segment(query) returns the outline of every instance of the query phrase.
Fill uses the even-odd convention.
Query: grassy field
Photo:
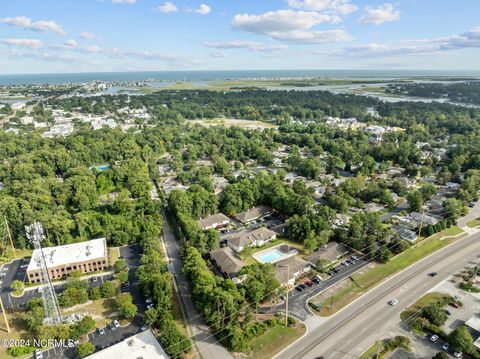
[[[8,252],[2,254],[0,257],[0,265],[10,262],[14,259],[13,253],[9,247],[7,251]],[[15,251],[17,260],[19,258],[27,257],[31,256],[33,250],[29,249],[17,249],[16,247]]]
[[[12,313],[14,314],[7,313],[7,319],[9,323],[11,331],[10,333],[7,332],[5,323],[2,315],[0,318],[0,340],[9,339],[33,339],[32,335],[28,331],[22,319],[20,313]],[[4,346],[0,346],[0,359],[10,359],[13,357],[6,353],[6,349]],[[31,356],[23,356],[23,358],[28,357],[32,357]]]
[[[322,298],[322,292],[319,296],[320,302],[313,300],[314,303],[322,306],[323,310],[317,314],[321,316],[329,316],[335,313],[357,298],[372,287],[378,284],[390,276],[404,269],[428,255],[442,248],[460,238],[461,236],[448,239],[440,239],[446,236],[453,236],[461,234],[462,230],[455,226],[421,241],[417,245],[410,248],[393,258],[387,264],[375,264],[360,272],[352,276],[353,281],[347,280],[348,285],[343,281],[339,291],[331,296]]]
[[[113,266],[115,262],[119,259],[120,255],[119,247],[110,247],[108,248],[109,262],[111,266]]]
[[[434,302],[439,301],[439,302],[448,301],[452,299],[452,297],[448,295],[441,293],[435,292],[431,292],[433,293],[428,293],[423,296],[405,310],[399,315],[402,321],[407,320],[411,318],[415,315],[419,313],[419,311],[428,305]]]
[[[90,300],[83,304],[76,305],[70,308],[62,309],[62,314],[85,313],[90,316],[95,320],[98,327],[104,327],[109,322],[116,318],[116,307],[114,298],[110,298],[106,299],[99,299],[94,301]]]
[[[374,354],[376,354],[377,351],[379,347],[380,343],[378,342],[377,342],[371,346],[366,352],[361,355],[359,359],[371,359]]]
[[[472,220],[466,223],[468,227],[474,228],[478,226],[480,226],[480,218],[479,218]]]
[[[250,359],[264,359],[271,358],[276,354],[303,335],[306,330],[305,326],[302,324],[298,324],[293,327],[286,327],[282,325],[279,325],[269,329],[263,334],[253,339],[251,343],[251,351],[246,357]]]

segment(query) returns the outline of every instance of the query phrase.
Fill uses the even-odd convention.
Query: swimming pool
[[[279,245],[274,247],[263,250],[253,254],[252,257],[257,261],[261,263],[275,263],[281,260],[286,259],[298,254],[298,250],[291,248],[287,251],[281,251],[280,248],[283,245]]]
[[[277,249],[273,249],[275,250],[269,251],[258,256],[261,261],[265,263],[273,263],[277,261],[278,261],[284,257],[284,254],[277,250]]]

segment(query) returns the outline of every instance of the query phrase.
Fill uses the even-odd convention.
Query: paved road
[[[403,309],[411,304],[422,295],[445,279],[450,275],[459,271],[469,262],[478,261],[480,252],[480,233],[476,233],[458,241],[444,248],[425,258],[381,284],[367,293],[322,324],[309,329],[309,334],[275,357],[281,359],[310,359],[322,356],[326,359],[357,358],[374,343],[374,341],[388,335],[390,331],[397,329],[400,322],[399,314]],[[393,307],[386,303],[393,298],[399,299],[399,304]],[[430,271],[435,271],[439,274],[434,278],[427,276]]]
[[[313,316],[307,305],[307,301],[321,292],[350,276],[361,269],[370,262],[363,260],[359,260],[353,265],[345,266],[341,265],[337,265],[338,273],[333,273],[331,277],[321,283],[308,288],[302,292],[300,292],[294,289],[289,292],[289,314],[303,321],[305,321],[308,317]],[[262,308],[261,312],[265,312],[274,313],[280,311],[285,312],[285,303],[282,303],[275,307]]]
[[[164,223],[163,227],[164,241],[169,259],[168,270],[174,276],[176,285],[180,294],[186,316],[187,324],[191,331],[190,335],[192,340],[197,357],[208,359],[224,359],[233,358],[229,352],[212,336],[210,331],[199,312],[195,309],[190,293],[190,286],[188,281],[181,271],[183,263],[180,254],[180,248],[170,228],[165,215],[163,219]]]

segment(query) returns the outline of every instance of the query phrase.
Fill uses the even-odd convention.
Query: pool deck
[[[258,262],[263,264],[266,263],[270,263],[272,264],[291,257],[298,254],[297,250],[291,248],[290,252],[286,253],[283,252],[279,250],[279,247],[283,246],[285,244],[279,244],[279,245],[257,252],[252,255],[252,258],[256,260]],[[267,256],[273,252],[275,252],[280,254],[281,255],[271,260],[265,260],[264,257]]]

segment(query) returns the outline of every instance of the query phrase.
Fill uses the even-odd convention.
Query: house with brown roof
[[[265,227],[260,227],[253,230],[241,233],[231,238],[227,239],[227,245],[231,248],[238,253],[242,251],[247,247],[258,247],[264,245],[272,240],[276,239],[277,233]]]
[[[273,212],[272,208],[269,207],[264,205],[260,205],[255,207],[254,207],[244,212],[241,212],[235,215],[235,218],[241,222],[245,224],[265,216]]]
[[[349,249],[344,245],[340,243],[334,242],[330,242],[323,246],[316,251],[309,255],[304,258],[315,266],[316,266],[316,263],[321,259],[325,260],[329,262],[334,262],[345,256],[349,254]]]
[[[239,271],[245,266],[245,262],[242,261],[234,252],[230,247],[225,247],[223,248],[217,249],[210,252],[209,255],[212,263],[224,277],[232,279],[235,283],[239,283],[243,280],[237,277]]]
[[[213,229],[225,226],[231,223],[230,219],[225,215],[223,213],[219,213],[217,214],[211,215],[205,218],[200,219],[196,222],[202,230],[211,229]]]
[[[311,270],[311,263],[310,263],[298,256],[293,256],[286,259],[279,261],[275,263],[275,277],[279,282],[281,286],[287,285],[294,285],[297,278]]]

